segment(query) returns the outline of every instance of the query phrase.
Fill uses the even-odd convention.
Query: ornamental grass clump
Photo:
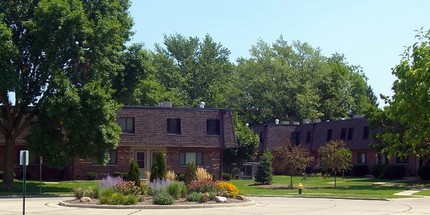
[[[212,180],[212,176],[211,174],[207,172],[207,170],[201,167],[197,167],[196,172],[196,179],[199,180]]]
[[[184,182],[179,182],[175,181],[173,182],[167,186],[167,191],[171,196],[177,200],[186,196],[187,192],[187,188]]]

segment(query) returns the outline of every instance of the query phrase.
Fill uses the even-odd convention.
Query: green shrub
[[[199,202],[203,195],[202,193],[194,192],[191,193],[186,196],[186,200],[190,202]]]
[[[185,196],[187,192],[187,190],[186,186],[184,182],[173,182],[167,186],[167,190],[170,195],[176,199],[178,199]]]
[[[232,177],[231,174],[227,173],[223,173],[222,176],[222,180],[226,181],[230,181]]]
[[[197,171],[196,165],[192,162],[187,164],[186,170],[184,174],[184,182],[188,185],[191,181],[195,180],[196,176],[196,169]]]
[[[151,172],[150,179],[151,183],[154,179],[162,179],[166,178],[166,173],[167,173],[165,156],[164,156],[163,152],[159,151],[158,150],[155,154],[154,160],[152,165],[151,168]]]
[[[172,205],[174,203],[175,199],[171,196],[169,194],[163,193],[162,193],[158,194],[158,195],[154,197],[153,204],[160,205]]]
[[[417,175],[423,180],[430,180],[430,164],[426,164],[421,166],[417,169]]]
[[[404,165],[388,165],[384,168],[382,176],[385,179],[399,179],[403,178],[404,175],[406,170]]]
[[[273,157],[271,153],[267,151],[268,152],[263,153],[257,166],[257,170],[255,176],[255,182],[258,184],[271,184],[273,179],[272,171],[273,173],[272,166],[272,161]]]
[[[177,181],[181,181],[185,182],[185,177],[184,173],[181,173],[177,175],[176,179]]]
[[[98,186],[94,186],[96,187],[90,187],[86,190],[84,190],[83,196],[93,198],[91,199],[95,199],[99,198],[99,196],[100,190]]]
[[[140,170],[136,161],[132,160],[130,164],[129,169],[127,176],[127,179],[131,181],[134,181],[136,186],[140,187]]]
[[[97,173],[95,172],[88,172],[87,175],[87,179],[89,180],[93,180],[97,179]]]
[[[359,165],[353,165],[352,169],[352,173],[354,176],[358,176],[359,177],[363,176],[367,174],[369,174],[369,169],[367,165],[363,165],[357,164]]]
[[[124,200],[123,204],[128,205],[134,205],[138,203],[139,199],[139,197],[135,195],[126,195],[124,199]]]
[[[377,178],[381,177],[385,167],[387,166],[384,164],[376,164],[372,166],[370,172],[371,170],[371,174],[376,178]]]

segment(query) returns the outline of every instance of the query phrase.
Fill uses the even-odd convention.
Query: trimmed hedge
[[[369,169],[367,165],[357,164],[359,165],[354,165],[352,168],[352,174],[355,176],[361,177],[367,174],[369,174]]]
[[[420,166],[417,171],[417,175],[423,180],[430,180],[430,164],[426,164],[421,166]]]
[[[387,179],[402,179],[404,175],[406,170],[405,166],[401,165],[387,165],[384,169],[383,171],[382,178]]]
[[[388,165],[384,164],[376,164],[372,166],[370,172],[371,170],[371,174],[376,178],[379,178],[383,174],[384,168]]]

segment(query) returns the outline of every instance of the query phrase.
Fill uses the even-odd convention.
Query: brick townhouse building
[[[406,166],[406,175],[415,175],[417,169],[419,165],[418,160],[414,157],[409,157],[405,159],[394,157],[390,159],[374,150],[371,146],[373,142],[373,135],[367,120],[361,116],[355,116],[349,119],[322,122],[318,120],[315,121],[305,120],[301,123],[297,122],[290,123],[277,121],[277,123],[251,126],[251,128],[260,138],[260,146],[259,151],[263,152],[267,150],[273,152],[278,150],[283,146],[288,143],[300,144],[310,150],[312,156],[316,158],[316,164],[318,157],[318,149],[331,140],[343,140],[352,153],[352,165],[366,165],[370,168],[375,164],[397,164]],[[274,160],[274,168],[276,172],[277,164]]]
[[[104,165],[99,164],[90,159],[75,159],[66,169],[59,171],[43,167],[44,178],[55,178],[63,175],[65,179],[86,179],[89,172],[96,172],[99,178],[111,175],[115,172],[127,172],[131,161],[135,159],[141,171],[141,177],[145,178],[150,170],[155,152],[160,151],[165,152],[167,168],[181,174],[185,171],[187,163],[193,162],[197,165],[205,168],[216,177],[221,177],[223,166],[223,149],[237,147],[231,111],[223,109],[201,108],[182,108],[172,107],[170,103],[164,103],[159,107],[125,106],[117,113],[117,120],[122,130],[119,146],[109,152],[110,156],[109,162]],[[27,168],[32,178],[39,178],[39,156],[34,156],[30,151],[30,164]],[[16,152],[15,165],[16,174],[20,174],[21,168],[18,164],[19,151],[26,148],[25,141],[20,137],[15,147]],[[4,138],[0,136],[0,157],[4,158]],[[0,172],[4,166],[4,159],[0,159]]]

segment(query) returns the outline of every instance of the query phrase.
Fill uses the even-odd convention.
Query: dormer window
[[[210,135],[220,135],[220,120],[214,119],[208,119],[207,122],[207,134]]]
[[[119,124],[121,128],[122,133],[134,133],[134,118],[132,117],[120,117],[118,120]]]
[[[181,119],[174,119],[170,118],[168,119],[167,120],[167,133],[170,134],[181,134]]]

